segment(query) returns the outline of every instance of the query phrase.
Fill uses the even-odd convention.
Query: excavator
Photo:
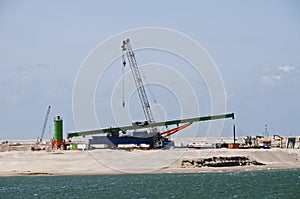
[[[156,122],[153,117],[152,111],[150,105],[136,59],[135,54],[131,46],[129,38],[125,40],[123,40],[123,44],[121,47],[123,53],[122,55],[123,67],[125,67],[128,60],[132,74],[144,114],[145,117],[145,121],[139,122],[133,122],[132,125],[119,127],[109,128],[104,128],[96,130],[78,132],[68,133],[67,138],[69,139],[73,137],[100,134],[106,133],[106,136],[98,136],[91,140],[90,144],[107,144],[116,147],[121,144],[134,144],[139,145],[146,144],[155,149],[175,145],[168,137],[183,129],[189,126],[194,122],[198,122],[205,121],[223,119],[230,118],[234,119],[234,113],[224,114],[211,116],[197,117],[192,118],[175,120],[171,120],[163,122]],[[168,127],[176,124],[176,127],[160,132],[156,128],[164,126]],[[127,135],[127,131],[130,131],[133,130],[134,135],[132,136]],[[120,133],[126,134],[120,137]],[[124,100],[123,102],[123,108],[125,105]]]

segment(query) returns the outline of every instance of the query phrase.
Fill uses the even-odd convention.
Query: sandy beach
[[[138,173],[181,173],[206,172],[239,171],[269,169],[279,169],[300,168],[300,150],[298,149],[232,149],[197,149],[175,148],[166,150],[135,150],[131,151],[119,150],[103,149],[87,151],[57,151],[53,152],[39,151],[8,151],[0,153],[0,176],[33,175],[69,175],[92,174],[115,174]],[[251,165],[228,167],[218,167],[182,168],[182,160],[187,159],[192,159],[212,157],[221,157],[243,156],[266,165]]]

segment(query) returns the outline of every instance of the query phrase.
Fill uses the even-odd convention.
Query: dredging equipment
[[[85,131],[68,133],[67,136],[67,140],[73,137],[84,136],[100,134],[108,134],[105,136],[100,136],[96,138],[95,143],[91,142],[90,144],[105,144],[117,147],[120,144],[135,144],[139,145],[142,144],[146,144],[150,145],[150,148],[161,148],[172,145],[172,141],[168,139],[168,136],[173,134],[187,127],[191,124],[195,122],[201,122],[221,119],[225,119],[229,118],[234,119],[234,113],[228,113],[230,114],[225,114],[209,116],[190,118],[186,119],[172,120],[161,122],[151,123],[143,122],[140,124],[135,124],[128,126],[123,126],[108,128],[104,128],[96,130]],[[121,133],[126,134],[127,131],[131,130],[146,129],[158,127],[163,126],[170,126],[175,124],[177,127],[161,132],[158,132],[155,134],[150,135],[145,133],[140,135],[130,136],[126,135],[124,136],[120,136]]]
[[[122,58],[123,69],[126,65],[126,56],[130,67],[138,94],[142,107],[145,117],[145,121],[139,122],[133,122],[132,125],[112,128],[104,128],[96,130],[76,132],[70,133],[67,134],[67,139],[78,136],[94,135],[97,134],[107,133],[107,136],[102,136],[94,137],[90,144],[104,144],[116,147],[121,144],[132,144],[139,145],[146,144],[150,146],[150,148],[161,148],[173,145],[175,144],[168,137],[173,134],[189,126],[195,122],[223,119],[230,118],[234,119],[234,113],[225,114],[201,117],[188,118],[186,119],[173,120],[161,122],[156,122],[153,117],[152,111],[150,105],[142,79],[137,62],[133,48],[131,47],[130,40],[126,39],[127,40],[123,40],[123,44],[121,47],[123,53]],[[162,132],[159,132],[156,127],[164,126],[168,128],[171,125],[176,125],[176,127]],[[128,130],[133,130],[133,134],[131,137],[130,135],[120,136],[121,133],[126,134]],[[145,131],[136,131],[140,129],[149,129]],[[123,100],[123,108],[125,105],[124,98]]]

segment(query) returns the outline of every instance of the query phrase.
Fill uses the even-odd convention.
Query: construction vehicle
[[[273,135],[273,139],[275,140],[279,140],[280,142],[279,147],[282,148],[283,148],[283,137],[282,137],[278,135]]]
[[[94,137],[90,142],[90,144],[106,144],[117,147],[118,145],[125,144],[134,144],[139,145],[146,144],[150,146],[150,148],[161,148],[175,144],[167,138],[173,134],[189,126],[194,122],[231,118],[234,119],[234,113],[218,115],[202,117],[197,117],[186,119],[176,120],[172,120],[164,122],[155,122],[148,99],[146,92],[138,66],[136,59],[135,54],[131,46],[129,38],[123,41],[122,49],[123,67],[127,66],[126,65],[126,56],[129,63],[131,71],[133,76],[140,100],[145,117],[145,121],[141,122],[134,122],[129,126],[118,127],[112,128],[105,128],[97,130],[79,132],[69,133],[67,135],[68,139],[73,137],[99,134],[103,133],[107,133],[107,136],[102,136]],[[176,127],[171,129],[166,130],[162,132],[158,132],[157,127],[163,126],[167,127],[171,125],[176,125]],[[133,136],[127,134],[129,130],[133,130]],[[148,131],[136,131],[141,129],[148,129]],[[121,136],[120,137],[120,132],[126,135]],[[123,100],[123,107],[125,106],[125,102]]]
[[[271,140],[269,139],[265,139],[265,136],[257,136],[256,135],[255,140],[254,148],[263,148],[267,149],[271,148]]]

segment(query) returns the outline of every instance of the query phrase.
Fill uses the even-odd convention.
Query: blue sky
[[[51,119],[58,114],[62,115],[65,119],[65,131],[76,131],[73,120],[72,109],[72,91],[77,72],[81,64],[90,51],[98,44],[110,36],[133,28],[150,27],[158,27],[167,28],[179,31],[191,37],[204,47],[218,66],[224,81],[227,95],[227,111],[236,113],[236,121],[238,135],[251,135],[262,134],[265,124],[268,124],[270,134],[291,135],[300,135],[300,95],[299,91],[300,85],[300,3],[296,1],[167,1],[151,1],[147,2],[139,1],[107,1],[106,3],[97,1],[10,1],[1,0],[0,5],[0,106],[1,114],[0,139],[30,139],[38,137],[42,128],[46,110],[48,105],[52,105]],[[231,127],[233,122],[229,121],[221,135],[231,135]],[[141,55],[139,61],[143,63],[149,61]],[[47,131],[46,136],[52,136]]]

